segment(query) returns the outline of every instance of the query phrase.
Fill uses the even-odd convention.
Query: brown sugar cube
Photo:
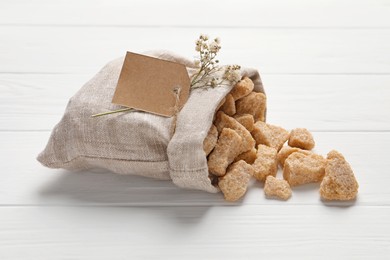
[[[311,152],[309,151],[300,149],[300,148],[293,147],[287,146],[283,146],[281,150],[278,153],[277,157],[279,165],[283,168],[284,166],[285,161],[291,154],[295,152],[299,152],[304,154],[308,154]]]
[[[203,149],[206,154],[206,156],[210,154],[210,153],[214,148],[217,142],[218,138],[218,133],[217,129],[215,125],[212,125],[203,143]]]
[[[232,95],[231,94],[227,94],[226,99],[223,105],[221,106],[220,111],[222,111],[226,114],[232,116],[236,113],[235,102]]]
[[[239,161],[234,163],[228,167],[227,172],[225,176],[219,178],[218,185],[224,195],[225,200],[233,202],[238,200],[246,193],[248,184],[250,179],[253,174],[253,167],[242,160]]]
[[[283,178],[291,185],[289,186],[294,186],[321,181],[324,176],[325,172],[325,166],[326,160],[321,156],[313,153],[307,154],[296,152],[290,155],[285,161],[283,171]]]
[[[312,135],[307,129],[303,128],[295,128],[297,129],[293,129],[290,133],[290,136],[288,141],[288,145],[293,147],[297,147],[302,149],[309,150],[313,149],[315,145],[315,142]]]
[[[221,111],[218,111],[216,117],[215,124],[219,132],[221,132],[223,128],[230,128],[234,130],[241,136],[242,140],[241,148],[239,153],[242,153],[248,151],[254,147],[255,145],[255,141],[249,131],[235,119],[227,115]]]
[[[240,149],[242,141],[242,139],[237,132],[233,130],[228,128],[224,128],[221,133],[216,145],[214,149],[211,153],[208,158],[208,164],[209,172],[217,176],[222,176],[226,174],[226,169],[240,153]]]
[[[241,124],[250,132],[253,130],[254,124],[254,119],[252,115],[248,114],[243,114],[239,115],[235,115],[234,118]]]
[[[256,141],[256,144],[264,144],[268,146],[272,147],[279,151],[283,145],[287,140],[289,137],[289,132],[286,130],[280,127],[268,124],[265,123],[261,121],[257,121],[254,126],[254,128],[252,132],[251,132],[253,136]]]
[[[290,198],[292,193],[292,192],[291,188],[287,181],[282,179],[278,179],[273,176],[269,175],[266,179],[264,187],[264,191],[267,197],[276,198],[283,199],[281,200],[286,200]]]
[[[277,152],[274,148],[263,145],[259,145],[257,151],[257,157],[255,161],[252,166],[253,166],[254,170],[254,176],[257,180],[261,181],[265,181],[265,180],[269,175],[274,176],[276,176],[277,170]]]
[[[243,79],[236,83],[236,84],[233,88],[230,93],[234,99],[235,100],[237,100],[241,98],[246,96],[252,92],[254,88],[254,84],[252,80],[248,77],[244,77]]]
[[[246,152],[242,153],[235,158],[234,162],[238,161],[243,160],[249,164],[253,164],[256,159],[257,155],[257,151],[255,147],[252,148],[252,149]]]
[[[239,114],[249,114],[253,115],[255,121],[265,121],[266,101],[266,96],[262,93],[255,92],[251,92],[250,94],[236,101],[236,113]]]
[[[327,158],[327,162],[325,168],[325,175],[321,183],[320,188],[320,194],[322,199],[329,200],[351,200],[356,198],[358,191],[359,186],[352,169],[348,162],[345,159],[342,154],[334,150],[329,152]]]

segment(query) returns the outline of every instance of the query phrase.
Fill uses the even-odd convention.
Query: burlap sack
[[[120,58],[109,63],[78,91],[70,100],[63,117],[53,130],[45,150],[40,153],[37,159],[44,165],[51,168],[62,168],[74,171],[84,170],[92,168],[103,168],[119,174],[132,174],[161,179],[170,179],[179,187],[203,190],[209,192],[216,192],[220,190],[212,185],[208,176],[207,160],[203,148],[203,141],[211,125],[217,106],[233,86],[222,86],[207,90],[197,89],[192,91],[187,102],[177,116],[176,127],[172,136],[171,127],[174,119],[143,112],[127,112],[92,118],[91,115],[104,111],[122,108],[111,103],[123,62],[124,58]],[[147,55],[181,63],[186,65],[190,76],[194,71],[192,61],[165,51],[158,51]],[[243,76],[249,76],[255,83],[254,91],[264,92],[259,74],[255,69],[241,69]]]

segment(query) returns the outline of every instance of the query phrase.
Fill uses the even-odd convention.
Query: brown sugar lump
[[[310,150],[314,148],[315,144],[315,142],[311,133],[305,128],[295,128],[297,129],[293,129],[290,133],[290,136],[288,141],[288,145],[293,147],[297,147],[306,150]]]
[[[225,200],[233,202],[238,200],[246,193],[248,184],[250,179],[253,174],[253,167],[242,160],[239,161],[234,163],[235,164],[230,165],[225,176],[219,178],[218,185],[224,195]]]
[[[230,116],[233,116],[236,112],[235,102],[232,95],[231,94],[227,94],[224,102],[220,109],[222,111],[226,114]]]
[[[252,115],[248,114],[243,114],[239,115],[235,115],[234,118],[241,124],[250,132],[253,130],[254,124],[254,119]]]
[[[319,182],[323,179],[325,172],[325,166],[326,160],[322,156],[312,153],[308,154],[304,154],[299,152],[295,152],[290,155],[285,161],[283,171],[283,177],[291,186],[295,186],[308,183]]]
[[[359,185],[354,175],[352,168],[342,155],[338,152],[334,150],[328,153],[327,160],[325,168],[325,176],[322,181],[320,187],[320,194],[322,199],[329,200],[350,200],[355,199],[358,192]]]
[[[215,124],[219,132],[220,132],[225,128],[229,128],[234,130],[241,136],[242,140],[241,148],[239,152],[240,153],[242,153],[248,151],[254,147],[255,145],[255,141],[249,131],[235,119],[227,115],[223,112],[219,110],[216,117]]]
[[[252,80],[248,77],[244,77],[243,79],[236,83],[236,84],[233,88],[230,93],[234,99],[235,100],[237,100],[241,98],[246,96],[252,92],[254,88],[254,84]]]
[[[256,142],[256,144],[263,144],[274,148],[278,151],[280,150],[283,145],[287,140],[289,137],[289,132],[286,130],[280,127],[268,124],[261,121],[257,121],[254,126],[254,128],[252,132],[251,132]]]
[[[252,148],[252,149],[246,152],[240,154],[235,158],[234,162],[238,161],[243,160],[249,164],[253,164],[256,159],[257,155],[257,151],[255,147]]]
[[[236,101],[236,113],[239,114],[249,114],[253,115],[255,121],[265,121],[266,103],[266,97],[263,93],[251,92],[250,94]]]
[[[284,163],[287,158],[293,153],[295,152],[299,152],[304,154],[308,154],[311,152],[309,151],[300,149],[300,148],[293,147],[287,146],[283,146],[280,150],[277,155],[278,162],[279,164],[282,168],[284,167]]]
[[[267,177],[267,176],[271,175],[272,176],[276,176],[277,170],[277,152],[275,148],[269,147],[265,145],[259,145],[257,151],[257,157],[255,161],[252,166],[253,166],[254,172],[254,176],[257,180],[261,181],[265,181]]]
[[[206,156],[210,154],[210,153],[214,148],[217,142],[218,136],[218,131],[215,125],[212,125],[203,143],[203,149],[205,152]]]
[[[287,181],[282,179],[278,179],[273,176],[269,175],[266,179],[264,187],[264,191],[267,197],[274,198],[278,198],[283,200],[287,200],[291,197],[292,191],[290,186]]]
[[[228,128],[224,128],[221,133],[216,145],[214,149],[211,153],[208,158],[208,164],[209,172],[217,176],[222,176],[226,174],[226,169],[240,153],[240,149],[242,141],[242,139],[239,134],[235,131]]]

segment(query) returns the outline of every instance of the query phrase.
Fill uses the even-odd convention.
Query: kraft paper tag
[[[190,79],[187,71],[185,65],[173,62],[151,57],[134,53],[127,52],[113,98],[112,103],[164,116],[171,117],[183,107],[188,98],[190,89]]]

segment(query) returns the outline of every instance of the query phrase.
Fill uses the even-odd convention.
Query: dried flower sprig
[[[221,71],[222,69],[219,65],[219,60],[216,59],[217,54],[221,48],[220,39],[216,38],[211,41],[207,35],[202,34],[195,42],[195,50],[199,53],[199,58],[195,59],[194,65],[199,69],[191,78],[191,89],[195,89],[202,88],[206,89],[210,87],[213,88],[220,85],[229,84],[227,83],[234,84],[240,80],[240,65],[232,65],[226,66],[222,78],[215,76],[215,73]]]

